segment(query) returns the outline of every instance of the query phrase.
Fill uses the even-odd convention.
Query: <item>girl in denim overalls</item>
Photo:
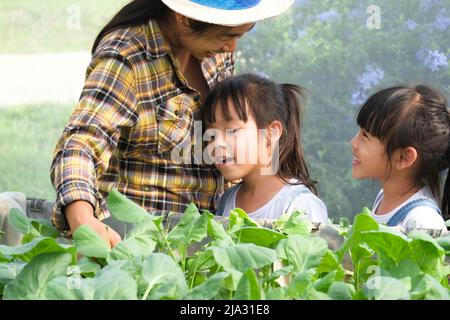
[[[449,214],[450,183],[448,170],[450,161],[450,113],[447,102],[443,95],[426,86],[419,85],[414,87],[394,87],[383,90],[373,95],[360,109],[357,119],[360,130],[351,141],[353,155],[352,172],[354,179],[376,179],[380,181],[382,188],[375,200],[371,215],[376,221],[393,227],[397,226],[407,231],[411,229],[424,229],[447,230],[443,218]],[[444,189],[441,193],[441,179],[445,174],[446,178]]]

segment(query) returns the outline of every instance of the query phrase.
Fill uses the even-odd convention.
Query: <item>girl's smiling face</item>
[[[352,166],[352,176],[356,179],[377,179],[386,180],[389,175],[389,160],[387,156],[385,146],[380,140],[363,129],[360,129],[358,133],[353,138],[351,141],[353,157]]]
[[[215,117],[215,122],[207,125],[208,135],[212,137],[211,141],[208,146],[209,152],[213,159],[214,163],[227,181],[235,181],[243,178],[261,168],[261,158],[258,147],[259,143],[259,130],[252,114],[248,111],[248,121],[246,122],[240,119],[234,107],[229,103],[229,108],[231,119],[227,121],[223,115],[220,108],[216,108]]]

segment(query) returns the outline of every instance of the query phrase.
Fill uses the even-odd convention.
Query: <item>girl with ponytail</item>
[[[371,214],[377,222],[393,227],[399,227],[407,231],[411,229],[430,229],[446,231],[444,220],[449,218],[450,180],[448,171],[450,160],[450,110],[444,96],[431,88],[423,85],[411,87],[399,86],[385,89],[374,94],[360,109],[356,120],[360,129],[351,142],[353,151],[353,177],[357,179],[376,179],[380,181],[382,188],[375,200]],[[445,176],[446,181],[442,191],[442,180]]]
[[[202,109],[202,118],[207,129],[205,134],[210,142],[207,148],[214,163],[227,181],[232,182],[240,180],[238,184],[230,188],[222,195],[217,214],[228,216],[230,211],[238,207],[246,211],[251,217],[259,219],[277,219],[283,214],[297,210],[305,212],[309,220],[321,223],[327,223],[327,210],[325,205],[316,195],[315,183],[310,177],[304,156],[301,140],[301,127],[302,107],[300,100],[304,90],[297,85],[285,84],[279,85],[270,80],[254,74],[246,74],[230,78],[218,84],[207,97]]]

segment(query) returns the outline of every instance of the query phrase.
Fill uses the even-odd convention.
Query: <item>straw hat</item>
[[[172,10],[192,19],[209,23],[226,26],[235,26],[258,21],[268,18],[280,15],[290,7],[296,0],[160,0]]]

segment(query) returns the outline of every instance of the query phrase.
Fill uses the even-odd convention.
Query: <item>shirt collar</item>
[[[168,54],[172,51],[168,43],[164,39],[158,24],[155,20],[150,20],[144,29],[144,32],[146,39],[147,54],[151,56],[147,58],[159,58]]]

